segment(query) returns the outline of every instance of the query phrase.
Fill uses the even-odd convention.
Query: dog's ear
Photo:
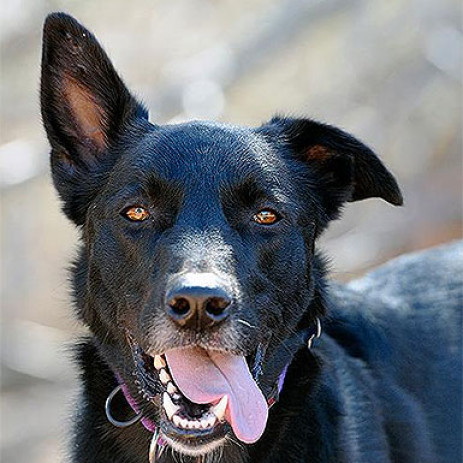
[[[64,202],[64,211],[77,224],[83,223],[87,206],[116,160],[110,149],[128,126],[136,126],[138,121],[147,120],[147,111],[131,95],[116,72],[108,57],[93,35],[73,18],[63,13],[56,13],[48,16],[44,25],[43,40],[41,84],[41,109],[44,126],[52,148],[51,163],[54,183]]]
[[[337,128],[308,119],[297,119],[277,117],[259,128],[259,132],[265,135],[269,140],[273,140],[289,148],[296,158],[307,163],[313,172],[313,179],[325,210],[330,219],[335,218],[340,208],[345,201],[356,201],[373,197],[379,197],[394,205],[403,205],[402,194],[394,177],[375,154],[361,142],[350,135]]]

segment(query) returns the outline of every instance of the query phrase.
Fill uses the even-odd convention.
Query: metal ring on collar
[[[307,343],[308,349],[311,349],[313,345],[314,340],[319,338],[321,335],[322,331],[320,319],[317,317],[315,322],[316,324],[316,333],[315,333],[311,336],[310,337]]]
[[[114,418],[111,413],[111,404],[113,399],[117,394],[118,392],[122,390],[122,385],[118,385],[109,395],[106,400],[105,405],[105,410],[108,421],[112,424],[117,427],[123,428],[128,427],[134,424],[139,421],[142,417],[142,413],[138,413],[131,419],[127,421],[120,421]]]

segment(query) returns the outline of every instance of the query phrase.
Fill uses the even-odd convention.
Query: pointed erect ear
[[[65,211],[77,224],[82,221],[81,213],[85,206],[85,196],[95,190],[95,184],[90,185],[96,176],[102,178],[102,171],[114,164],[115,158],[108,153],[111,147],[127,127],[138,120],[147,120],[147,111],[131,95],[114,69],[108,57],[93,35],[73,18],[63,13],[49,15],[44,23],[41,83],[41,109],[44,126],[52,148],[51,161],[55,184],[64,201]],[[75,204],[76,197],[80,197],[80,205]],[[89,191],[77,191],[79,187]]]
[[[307,163],[312,169],[317,187],[327,214],[331,218],[335,217],[341,205],[346,201],[356,201],[373,197],[379,197],[394,205],[403,205],[402,195],[394,177],[375,154],[365,145],[350,135],[337,128],[308,119],[276,118],[259,128],[259,132],[265,134],[267,138],[288,147],[298,159]]]

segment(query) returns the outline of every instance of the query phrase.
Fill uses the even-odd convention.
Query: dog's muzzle
[[[154,369],[158,372],[160,382],[165,386],[165,390],[162,394],[162,405],[167,418],[172,421],[172,425],[178,428],[190,429],[202,427],[206,433],[225,420],[227,412],[227,420],[231,419],[227,396],[225,395],[215,403],[203,406],[205,411],[203,417],[199,422],[199,425],[190,423],[186,420],[180,418],[178,412],[181,408],[182,389],[175,382],[164,355],[157,355],[153,360]],[[108,421],[114,426],[122,428],[130,426],[141,420],[142,425],[153,434],[149,451],[149,463],[155,463],[169,444],[169,439],[164,436],[161,427],[152,420],[143,416],[136,399],[131,394],[119,374],[116,374],[118,385],[108,396],[105,405],[105,410]],[[300,347],[302,342],[306,344],[307,348],[311,349],[315,340],[321,336],[321,321],[316,317],[314,324],[308,329],[298,333],[296,339],[292,339],[292,343],[295,349],[293,354],[282,368],[272,390],[266,395],[266,402],[269,409],[276,403],[283,388],[287,371],[294,354]],[[111,408],[113,399],[119,392],[123,393],[127,402],[134,411],[134,416],[126,421],[120,421],[114,418]],[[260,344],[255,355],[254,364],[250,370],[255,381],[259,384],[259,379],[262,374],[262,364],[265,353],[265,347]],[[170,361],[174,365],[180,361],[182,353],[180,349],[174,356],[179,358]],[[195,386],[187,383],[183,385],[187,390]],[[188,382],[194,381],[194,378],[187,377]],[[196,381],[200,382],[202,378],[198,377]],[[207,368],[207,363],[203,367]],[[238,434],[240,429],[238,425]]]

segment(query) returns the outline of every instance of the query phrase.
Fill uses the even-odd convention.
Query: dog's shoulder
[[[345,382],[342,388],[338,388],[339,399],[343,404],[368,402],[376,407],[373,415],[366,410],[359,415],[355,410],[348,414],[350,419],[359,418],[371,425],[378,415],[382,417],[388,439],[392,439],[400,461],[406,461],[404,450],[420,457],[412,461],[453,461],[460,449],[451,444],[461,432],[461,333],[463,290],[463,243],[454,243],[426,251],[407,255],[393,260],[362,278],[345,285],[332,283],[329,292],[329,316],[324,327],[325,334],[318,347],[325,364],[337,383]],[[371,394],[369,399],[356,400],[361,392]],[[393,435],[388,433],[387,429],[401,430]],[[406,423],[413,423],[413,429]]]
[[[334,320],[341,319],[345,323],[354,324],[356,329],[364,330],[367,325],[392,337],[406,331],[410,337],[415,333],[432,338],[445,338],[447,343],[455,347],[461,344],[461,334],[463,291],[463,242],[457,242],[417,253],[408,254],[392,260],[361,278],[346,285],[332,284],[330,293],[331,315]]]

